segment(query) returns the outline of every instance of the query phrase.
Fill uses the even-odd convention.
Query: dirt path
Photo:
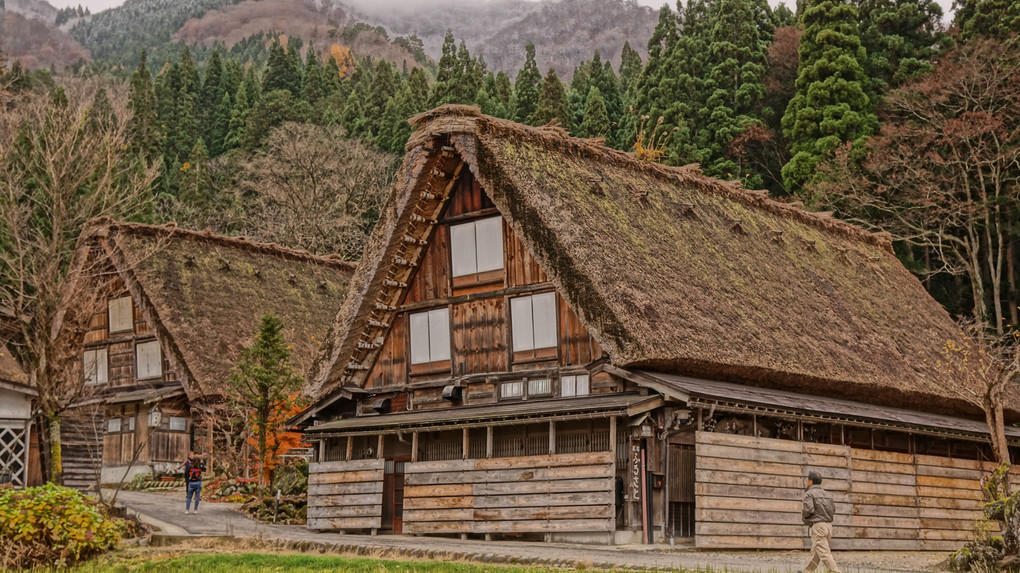
[[[202,503],[198,514],[184,514],[184,493],[120,492],[118,499],[126,507],[152,519],[192,535],[230,535],[251,541],[253,546],[310,551],[331,551],[443,560],[554,565],[573,568],[668,570],[673,569],[711,569],[716,571],[785,573],[799,570],[809,559],[806,551],[708,552],[664,545],[650,546],[589,546],[529,542],[464,540],[434,537],[349,535],[313,532],[302,526],[285,526],[260,524],[237,512],[238,504]],[[910,572],[933,571],[949,557],[946,553],[920,552],[836,552],[835,558],[845,572]]]

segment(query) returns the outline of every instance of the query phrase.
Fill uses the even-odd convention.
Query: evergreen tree
[[[470,104],[475,102],[476,95],[483,88],[486,65],[483,59],[473,57],[468,50],[464,41],[462,40],[457,53],[457,60],[460,71],[460,80],[457,92],[457,98],[460,103]]]
[[[250,109],[248,90],[249,82],[246,81],[241,84],[235,97],[234,105],[230,117],[226,134],[223,145],[223,152],[239,148],[244,140]]]
[[[219,109],[224,91],[224,70],[218,47],[213,50],[206,66],[199,97],[198,114],[200,121],[200,137],[210,142],[210,147],[219,148],[220,143],[212,144],[214,138],[212,132],[215,126],[217,113]]]
[[[227,150],[226,143],[230,128],[230,123],[233,113],[234,106],[229,93],[224,92],[216,108],[208,131],[210,143],[209,148],[209,154],[213,157],[218,156]]]
[[[622,124],[625,111],[622,96],[620,92],[618,81],[610,63],[602,61],[600,54],[597,49],[589,66],[589,86],[598,88],[599,93],[602,97],[607,113],[609,125],[609,131],[603,135],[607,141],[607,145],[614,147],[619,147],[624,143],[619,140],[619,128]],[[585,99],[585,110],[587,114],[587,99]]]
[[[795,192],[800,191],[815,178],[815,168],[818,162],[830,154],[841,144],[848,142],[860,146],[877,127],[877,119],[866,91],[867,80],[863,65],[867,56],[858,36],[856,8],[843,0],[808,0],[802,16],[803,34],[800,41],[796,92],[787,109],[782,122],[784,134],[791,143],[792,159],[783,167],[782,174],[787,188]]]
[[[302,90],[302,99],[314,108],[325,95],[325,80],[324,71],[316,53],[310,46],[306,55],[305,70],[305,75]]]
[[[277,90],[286,90],[294,97],[301,97],[300,59],[296,65],[293,58],[278,40],[272,43],[262,82],[262,91],[266,93]]]
[[[181,178],[179,196],[182,202],[197,208],[204,209],[210,204],[210,195],[213,190],[213,182],[208,170],[208,154],[202,139],[198,139],[189,155],[188,161],[183,164],[181,169],[183,174]]]
[[[640,54],[630,46],[629,42],[625,41],[621,55],[621,62],[619,70],[620,89],[622,93],[627,94],[641,73],[642,67],[642,60]]]
[[[458,85],[461,81],[461,67],[457,55],[457,49],[452,31],[448,30],[444,38],[441,57],[438,63],[437,74],[430,101],[433,107],[456,102]]]
[[[501,70],[495,75],[495,83],[496,91],[489,93],[498,102],[499,106],[506,110],[506,113],[499,117],[509,118],[511,110],[513,110],[515,103],[515,96],[513,90],[513,86],[508,75]]]
[[[527,123],[536,110],[539,93],[539,85],[542,79],[535,60],[535,46],[531,41],[526,46],[526,60],[516,79],[514,93],[515,93],[514,120],[520,123]]]
[[[974,37],[995,38],[1013,45],[1020,42],[1018,32],[1020,28],[1020,3],[1016,0],[954,0],[956,11],[953,24],[961,31],[961,40],[966,41]]]
[[[560,126],[569,131],[571,126],[567,106],[566,94],[563,86],[554,69],[550,68],[542,83],[542,89],[535,112],[528,122],[533,125],[544,125],[554,120],[558,122]]]
[[[766,69],[766,53],[771,37],[766,37],[761,24],[755,22],[754,4],[743,0],[719,0],[712,11],[708,63],[708,81],[705,87],[707,111],[702,114],[706,120],[704,127],[699,129],[696,143],[706,174],[728,179],[744,179],[749,187],[761,186],[760,178],[754,176],[727,156],[728,146],[746,127],[761,124],[757,112],[765,92],[763,81]]]
[[[342,125],[352,137],[360,137],[366,134],[365,125],[365,117],[362,105],[362,99],[356,92],[352,92],[345,105],[342,113],[339,119],[340,125]]]
[[[250,151],[256,149],[262,145],[272,129],[287,121],[301,121],[305,119],[300,106],[296,105],[294,99],[288,90],[276,90],[265,94],[250,111],[241,142],[241,147]]]
[[[579,136],[590,138],[605,137],[610,129],[609,119],[605,103],[598,88],[593,85],[590,89],[589,93],[586,98],[587,102],[584,119],[579,129]]]
[[[131,153],[142,155],[150,165],[156,160],[160,152],[161,143],[156,104],[156,98],[147,61],[147,53],[143,50],[140,56],[139,64],[131,78],[129,106],[132,114],[127,126]]]
[[[107,131],[117,124],[117,118],[110,102],[105,88],[100,87],[97,91],[94,97],[93,102],[88,115],[89,128],[95,132]]]
[[[254,337],[252,345],[243,349],[230,379],[231,390],[229,399],[253,414],[261,480],[266,481],[267,451],[268,436],[276,430],[270,427],[271,413],[284,407],[292,395],[299,391],[302,381],[291,366],[289,346],[283,335],[283,322],[272,314],[267,314],[262,317],[258,333]]]
[[[387,104],[398,90],[398,85],[395,71],[391,63],[381,58],[376,64],[375,73],[370,87],[369,96],[364,103],[364,128],[368,137],[378,135],[380,129]]]
[[[935,0],[856,0],[860,24],[860,41],[866,52],[865,72],[870,81],[870,94],[881,94],[900,85],[905,81],[931,71],[933,62],[946,38],[941,29],[942,9]]]

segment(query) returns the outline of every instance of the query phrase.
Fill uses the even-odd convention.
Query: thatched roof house
[[[938,367],[945,342],[961,335],[951,318],[894,256],[889,237],[875,235],[821,213],[813,213],[702,175],[696,166],[673,168],[642,161],[594,142],[567,137],[560,129],[533,128],[485,116],[470,107],[446,106],[412,119],[415,128],[393,201],[380,222],[352,283],[354,292],[341,309],[311,380],[321,397],[341,385],[356,384],[361,370],[344,371],[349,362],[371,365],[373,349],[358,349],[369,320],[384,321],[371,294],[401,270],[393,263],[408,245],[403,238],[414,230],[413,215],[436,211],[422,193],[432,185],[432,166],[445,151],[428,147],[439,138],[455,151],[603,349],[614,366],[665,371],[894,406],[922,405],[930,411],[978,414],[973,393]]]
[[[271,312],[283,320],[292,349],[291,361],[301,370],[307,370],[329,325],[329,317],[344,298],[354,265],[336,258],[321,257],[275,245],[181,229],[173,225],[156,226],[99,220],[83,234],[85,244],[97,244],[109,258],[146,321],[152,325],[189,396],[218,394],[229,375],[242,347],[250,343],[263,314]]]
[[[191,448],[222,453],[231,433],[229,427],[215,435],[214,424],[228,422],[216,411],[243,346],[250,345],[264,315],[270,312],[282,320],[293,366],[301,374],[306,373],[344,295],[355,265],[332,257],[321,257],[275,245],[181,229],[173,225],[155,226],[102,220],[93,221],[80,237],[78,262],[101,270],[102,306],[95,310],[85,339],[82,361],[86,387],[94,385],[93,409],[78,407],[77,418],[69,425],[104,428],[100,444],[94,442],[96,431],[74,430],[65,441],[65,458],[71,458],[83,474],[69,477],[77,485],[89,485],[96,452],[102,452],[102,479],[106,484],[142,471],[157,473],[174,468]],[[136,460],[135,448],[144,446]]]

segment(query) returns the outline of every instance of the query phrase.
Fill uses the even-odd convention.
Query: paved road
[[[444,538],[383,535],[374,536],[311,532],[304,527],[260,524],[236,511],[238,504],[202,503],[198,514],[184,514],[184,492],[160,493],[123,491],[118,496],[118,501],[167,533],[201,535],[231,535],[241,538],[256,539],[272,547],[283,547],[291,549],[358,551],[444,560],[460,560],[502,563],[543,563],[571,567],[625,568],[658,570],[711,568],[733,572],[768,572],[779,573],[796,571],[806,563],[808,555],[805,551],[701,552],[686,548],[663,546],[586,546],[529,542],[465,540]],[[898,552],[836,552],[836,558],[845,572],[888,572],[931,571],[949,556],[944,553]]]

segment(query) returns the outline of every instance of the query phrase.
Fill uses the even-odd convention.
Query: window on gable
[[[119,298],[110,300],[108,304],[109,322],[109,333],[129,331],[133,330],[133,324],[132,301],[130,296],[126,296]]]
[[[555,293],[550,292],[529,296],[519,297],[511,299],[512,345],[515,360],[529,360],[556,357],[557,348],[557,329]]]
[[[147,342],[136,344],[136,379],[140,380],[145,379],[162,377],[162,357],[159,342],[154,340]]]
[[[187,431],[187,417],[170,416],[169,418],[168,429],[172,431]]]
[[[83,371],[85,383],[91,385],[108,384],[108,352],[107,348],[98,348],[100,349],[85,350],[83,354]]]
[[[452,275],[454,279],[454,287],[458,286],[478,283],[495,282],[503,277],[503,246],[502,217],[498,216],[450,226],[450,238],[452,265]]]
[[[107,420],[107,424],[106,433],[117,433],[121,431],[121,418],[112,418]]]
[[[429,367],[440,368],[447,366],[451,356],[450,347],[450,317],[448,308],[441,308],[409,315],[410,331],[411,365],[429,365]]]
[[[132,432],[135,430],[135,418],[136,417],[132,416],[124,419],[123,427],[126,427],[127,431]]]
[[[567,397],[576,396],[584,396],[590,394],[590,380],[587,374],[576,375],[562,376],[560,380],[560,390],[561,396]]]

